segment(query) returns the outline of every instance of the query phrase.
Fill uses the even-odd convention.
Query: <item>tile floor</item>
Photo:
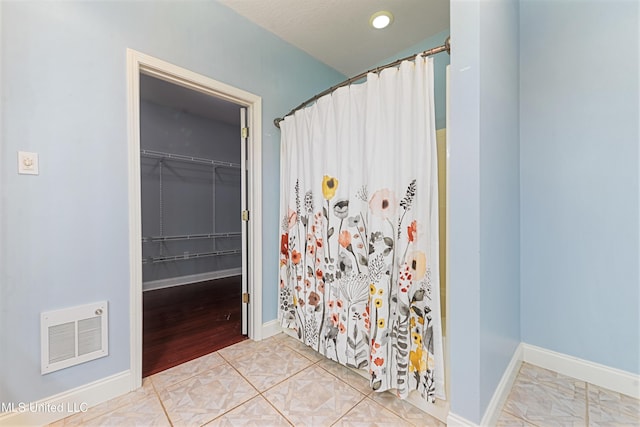
[[[636,399],[526,363],[523,363],[504,407],[497,425],[501,427],[512,426],[533,427],[562,426],[584,426],[623,427],[640,426],[640,400]]]
[[[50,426],[88,425],[93,426],[201,426],[331,426],[445,426],[440,421],[387,393],[372,393],[367,380],[352,371],[322,357],[296,340],[281,334],[260,342],[245,341],[147,378],[143,382],[142,388],[55,423]],[[640,426],[640,406],[639,401],[524,363],[499,420],[499,426],[534,426],[543,427],[555,425]]]

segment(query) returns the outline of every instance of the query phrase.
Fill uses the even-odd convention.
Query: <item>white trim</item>
[[[638,399],[640,399],[640,376],[621,370],[542,348],[530,344],[522,343],[523,351],[523,360],[528,363],[583,381]]]
[[[265,339],[278,334],[279,333],[283,332],[280,322],[276,319],[263,323],[262,328],[262,338]]]
[[[512,388],[519,371],[523,358],[523,343],[520,343],[517,347],[487,407],[482,418],[480,426],[492,426],[496,424],[501,414],[504,405]]]
[[[191,284],[199,282],[242,275],[242,268],[232,268],[234,269],[229,269],[191,275],[168,278],[145,282],[143,282],[143,292],[162,289],[171,287]]]
[[[484,413],[480,425],[484,426],[495,425],[501,414],[503,407],[519,371],[521,362],[525,362],[601,387],[635,398],[640,400],[640,376],[628,372],[549,350],[521,342],[518,346],[497,387]],[[476,425],[467,420],[450,412],[447,418],[447,425],[456,426],[472,426]]]
[[[262,116],[261,97],[131,49],[127,49],[127,83],[129,176],[128,181],[129,203],[130,301],[130,343],[131,389],[141,387],[142,368],[142,278],[140,182],[140,173],[139,76],[141,72],[181,86],[233,102],[248,109],[249,139],[248,161],[249,179],[248,207],[251,211],[248,235],[250,241],[249,250],[247,255],[250,268],[247,275],[251,297],[251,303],[249,307],[249,337],[259,341],[262,337],[262,156],[261,148],[262,138]]]
[[[478,425],[466,419],[451,412],[449,412],[446,423],[447,427],[479,427]]]
[[[125,371],[44,399],[34,402],[12,402],[15,406],[15,411],[0,414],[0,426],[35,425],[47,425],[78,412],[86,410],[106,401],[127,393],[131,390],[130,386],[132,382],[131,371]],[[2,402],[6,404],[10,402]]]
[[[262,251],[262,235],[263,231],[262,224],[262,113],[262,98],[252,95],[250,108],[248,108],[248,121],[250,129],[248,143],[249,192],[248,208],[250,212],[250,220],[248,224],[249,247],[247,260],[249,264],[247,277],[250,296],[249,315],[249,337],[256,341],[262,340],[262,273],[263,269],[262,262],[263,258]]]
[[[129,230],[130,308],[129,312],[130,322],[130,355],[131,391],[142,386],[142,282],[141,207],[140,197],[141,193],[140,184],[140,143],[139,139],[140,129],[139,79],[141,64],[136,51],[127,49],[127,75],[128,161],[129,226]]]

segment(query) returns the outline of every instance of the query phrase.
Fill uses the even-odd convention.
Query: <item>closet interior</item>
[[[240,109],[238,105],[146,75],[140,75],[140,142],[142,229],[143,317],[143,376],[147,376],[242,340],[241,291],[242,269],[241,184]]]

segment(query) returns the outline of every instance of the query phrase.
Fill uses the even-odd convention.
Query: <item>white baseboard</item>
[[[497,386],[480,422],[479,426],[494,426],[499,418],[503,407],[507,399],[520,368],[523,358],[523,345],[521,342],[516,348],[509,363],[506,368],[500,381]],[[459,415],[449,412],[446,422],[447,426],[460,427],[478,427],[478,425]]]
[[[525,362],[583,381],[635,398],[640,400],[640,376],[624,371],[524,343],[520,343],[504,373],[482,418],[480,426],[492,426],[496,424],[509,393],[517,376],[521,362]],[[477,427],[478,425],[456,414],[449,412],[446,425],[456,427]]]
[[[485,426],[495,426],[499,417],[517,376],[523,359],[523,343],[520,343],[516,348],[508,365],[486,409],[480,425]]]
[[[528,363],[568,376],[638,399],[640,399],[640,376],[624,371],[578,358],[531,345],[523,342],[523,360]]]
[[[446,423],[447,427],[479,427],[478,425],[466,419],[451,412],[449,412]]]
[[[143,284],[143,292],[146,291],[155,290],[205,281],[229,277],[237,276],[242,274],[242,268],[232,268],[234,269],[229,269],[204,273],[176,277],[145,282]]]
[[[85,411],[89,408],[129,392],[132,383],[130,371],[125,371],[41,400],[36,402],[2,402],[6,405],[11,403],[14,407],[12,412],[0,413],[0,426],[39,426],[49,424],[76,413]]]
[[[262,338],[264,339],[276,335],[281,332],[282,332],[282,328],[279,321],[275,318],[274,320],[263,323],[262,328]]]

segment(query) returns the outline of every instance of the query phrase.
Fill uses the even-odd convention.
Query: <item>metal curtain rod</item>
[[[341,87],[347,86],[365,77],[370,73],[377,73],[384,69],[393,67],[399,65],[404,61],[414,59],[417,55],[426,56],[431,56],[445,51],[450,55],[450,35],[445,41],[444,45],[439,46],[425,51],[402,58],[382,66],[374,68],[350,78],[321,92],[309,99],[305,101],[293,109],[283,117],[274,119],[274,125],[278,128],[280,128],[280,122],[284,120],[284,118],[293,114],[297,111],[316,101],[320,98],[332,92]]]

